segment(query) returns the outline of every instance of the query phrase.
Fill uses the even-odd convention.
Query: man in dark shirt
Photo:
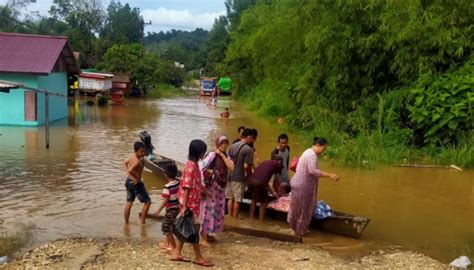
[[[268,194],[270,192],[272,196],[277,197],[277,195],[271,184],[269,184],[273,176],[275,176],[274,182],[275,181],[279,182],[278,178],[281,173],[283,169],[282,160],[283,160],[281,156],[274,156],[272,160],[263,161],[255,170],[251,177],[249,179],[249,189],[252,193],[252,201],[250,209],[250,217],[251,221],[253,218],[257,202],[260,202],[259,217],[260,222],[263,222],[265,216],[266,208],[268,204],[270,198]]]

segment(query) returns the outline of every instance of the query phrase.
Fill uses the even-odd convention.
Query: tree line
[[[21,14],[21,10],[28,4],[20,1],[11,1],[6,5],[0,7],[0,31],[36,34],[67,36],[74,51],[81,52],[79,61],[81,68],[97,68],[103,71],[114,72],[126,72],[130,74],[134,82],[138,82],[140,87],[153,88],[160,84],[170,84],[176,86],[181,86],[187,75],[187,71],[203,66],[206,58],[204,47],[207,36],[207,31],[200,29],[190,32],[179,31],[173,30],[169,32],[149,33],[145,36],[144,29],[145,23],[138,8],[112,0],[105,9],[101,0],[54,0],[47,15],[37,16]],[[174,62],[179,62],[185,66],[185,70],[176,67]]]
[[[326,137],[335,145],[332,155],[344,157],[346,163],[364,164],[377,161],[393,162],[434,157],[436,162],[456,162],[465,166],[474,166],[474,109],[474,63],[473,52],[474,30],[474,2],[469,0],[442,1],[438,0],[388,1],[359,0],[311,1],[276,0],[226,0],[227,15],[217,20],[209,36],[225,28],[227,36],[218,51],[212,65],[216,73],[229,75],[233,78],[234,93],[262,115],[284,117],[291,125],[301,131],[316,133]]]

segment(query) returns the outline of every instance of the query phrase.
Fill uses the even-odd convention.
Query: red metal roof
[[[102,73],[86,72],[82,72],[81,74],[80,72],[80,77],[83,78],[89,78],[94,79],[105,80],[107,78],[111,78],[115,75],[111,74]]]
[[[0,72],[25,73],[47,74],[51,73],[58,59],[61,55],[65,58],[68,72],[79,73],[80,71],[79,67],[68,42],[67,37],[57,36],[31,35],[26,34],[10,33],[0,32]]]

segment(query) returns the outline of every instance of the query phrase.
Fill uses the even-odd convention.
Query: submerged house
[[[67,100],[68,84],[68,75],[80,74],[80,69],[66,36],[65,37],[21,34],[0,32],[0,80],[21,84],[29,88],[45,90],[49,92],[61,94],[61,96],[49,96],[49,122],[58,120],[68,116]],[[45,124],[45,99],[44,94],[20,88],[16,89],[5,89],[0,91],[0,125],[10,125],[37,126]]]

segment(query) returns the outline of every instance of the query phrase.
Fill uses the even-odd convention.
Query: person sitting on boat
[[[309,225],[313,217],[314,210],[317,199],[317,193],[319,178],[330,178],[335,181],[339,181],[339,176],[335,174],[325,172],[319,169],[318,156],[324,153],[327,147],[327,143],[326,139],[318,137],[313,138],[313,145],[302,154],[298,161],[295,174],[290,182],[291,187],[289,211],[287,220],[291,228],[291,234],[297,236],[301,237],[308,232]]]
[[[274,177],[275,181],[279,181],[278,179],[283,169],[283,165],[282,164],[283,158],[277,155],[273,157],[273,160],[268,160],[264,161],[256,168],[254,172],[249,178],[249,190],[252,194],[252,202],[250,208],[250,219],[253,220],[253,218],[257,202],[260,203],[259,216],[259,221],[263,222],[265,216],[266,208],[271,198],[270,199],[269,192],[273,198],[277,198],[278,196],[273,187],[272,178]]]

